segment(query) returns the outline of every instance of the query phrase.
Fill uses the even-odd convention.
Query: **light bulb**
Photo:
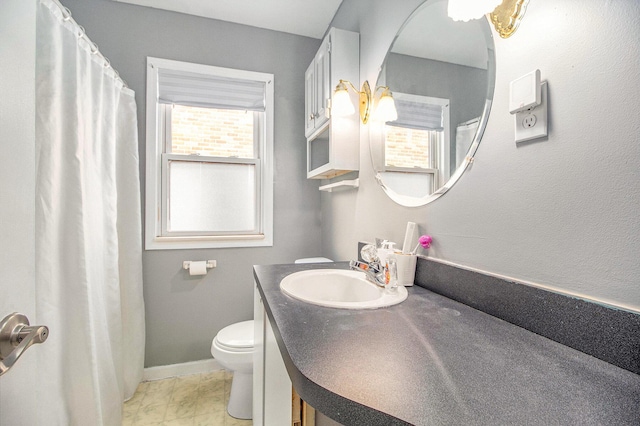
[[[466,22],[472,19],[477,19],[481,18],[486,14],[493,12],[494,9],[502,3],[502,0],[449,0],[448,7],[448,16],[455,21],[462,21]]]
[[[389,122],[397,120],[398,116],[394,100],[391,94],[387,89],[382,94],[377,106],[376,111],[376,118],[383,122]]]
[[[331,115],[341,116],[345,116],[354,114],[355,110],[350,98],[347,88],[343,83],[339,83],[336,88],[333,96],[332,109]]]

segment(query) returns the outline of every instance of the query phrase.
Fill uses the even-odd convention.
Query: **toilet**
[[[227,412],[233,417],[240,419],[252,419],[253,348],[254,344],[254,320],[249,320],[230,325],[220,330],[212,342],[211,353],[221,366],[233,372],[233,377],[229,401],[227,407]]]
[[[254,320],[249,320],[230,325],[220,330],[213,340],[211,348],[211,353],[221,366],[233,372],[233,376],[229,401],[227,407],[227,411],[231,417],[242,419],[252,419],[253,372],[254,326]],[[329,258],[316,257],[295,260],[295,263],[311,263],[332,262]]]

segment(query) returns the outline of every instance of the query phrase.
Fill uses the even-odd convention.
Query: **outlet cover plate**
[[[548,128],[547,124],[548,120],[547,110],[548,112],[547,93],[547,82],[543,81],[541,84],[541,104],[526,111],[519,112],[514,115],[515,119],[515,142],[518,143],[540,138],[548,136]],[[531,115],[535,115],[535,119],[532,119]],[[532,121],[535,124],[531,125]]]

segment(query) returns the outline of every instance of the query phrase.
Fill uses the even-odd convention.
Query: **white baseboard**
[[[222,370],[224,368],[214,359],[206,359],[204,360],[196,361],[170,365],[145,368],[143,374],[143,381],[151,381],[164,379],[173,377],[204,373]]]

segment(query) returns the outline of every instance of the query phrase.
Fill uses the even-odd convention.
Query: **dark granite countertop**
[[[347,263],[254,266],[254,275],[292,383],[302,398],[325,415],[345,425],[633,425],[640,425],[640,376],[420,287],[409,287],[409,298],[399,305],[375,310],[347,310],[320,307],[295,300],[279,291],[279,282],[287,275],[301,270],[323,268],[348,268]]]

